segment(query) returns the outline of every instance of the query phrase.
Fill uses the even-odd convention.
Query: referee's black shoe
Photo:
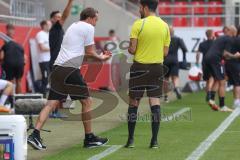
[[[43,146],[42,139],[41,138],[37,136],[33,133],[30,135],[29,136],[27,140],[28,144],[32,146],[34,149],[39,150],[46,150],[47,148],[44,144]]]
[[[134,144],[134,139],[128,139],[128,140],[125,146],[123,147],[128,148],[134,148],[135,147]]]
[[[150,148],[154,149],[158,149],[159,148],[157,140],[152,140],[151,139]]]
[[[84,141],[84,146],[82,147],[87,148],[93,148],[102,146],[106,144],[109,140],[106,138],[101,138],[97,136],[96,136],[93,134],[92,133],[90,138],[85,138]]]

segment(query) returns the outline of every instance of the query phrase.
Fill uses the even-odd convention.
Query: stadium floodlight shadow
[[[15,94],[14,97],[14,104],[15,114],[20,115],[24,115],[29,117],[29,122],[28,126],[27,131],[36,129],[35,128],[33,122],[33,116],[35,115],[39,115],[39,114],[44,106],[46,105],[47,101],[46,99],[43,99],[43,95],[41,94]],[[43,131],[47,132],[51,132],[50,130],[40,129]]]

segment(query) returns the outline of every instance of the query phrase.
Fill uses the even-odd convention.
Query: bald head
[[[231,24],[230,29],[232,33],[232,36],[236,36],[237,34],[237,29],[233,24],[232,26]]]
[[[228,31],[227,31],[226,35],[233,37],[237,35],[237,28],[233,25],[228,26],[226,27],[230,30]]]

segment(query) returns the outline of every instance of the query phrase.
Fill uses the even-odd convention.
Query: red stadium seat
[[[204,14],[205,12],[205,7],[201,5],[204,5],[204,2],[202,1],[195,1],[190,3],[194,6],[193,12],[194,10],[194,14]]]
[[[173,8],[174,12],[174,14],[188,14],[188,11],[187,2],[176,2],[174,3],[176,7]]]
[[[188,26],[188,22],[187,18],[183,17],[175,17],[173,20],[173,21],[172,25],[178,27],[184,27]]]
[[[205,26],[205,18],[201,17],[195,17],[193,20],[193,25],[197,27],[201,27]]]
[[[208,14],[222,14],[223,12],[223,7],[222,6],[218,6],[224,4],[220,1],[210,1],[212,2],[208,2],[208,7],[209,5],[208,10]]]
[[[209,17],[207,20],[207,25],[210,26],[222,26],[223,24],[222,23],[222,19],[219,17]]]
[[[168,5],[172,4],[169,2],[159,2],[158,9],[160,15],[168,15],[172,13],[172,8]]]

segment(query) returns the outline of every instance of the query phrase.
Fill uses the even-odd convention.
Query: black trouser
[[[49,62],[43,62],[39,63],[39,65],[41,70],[42,78],[42,93],[45,94],[46,94],[48,82],[49,70]]]

